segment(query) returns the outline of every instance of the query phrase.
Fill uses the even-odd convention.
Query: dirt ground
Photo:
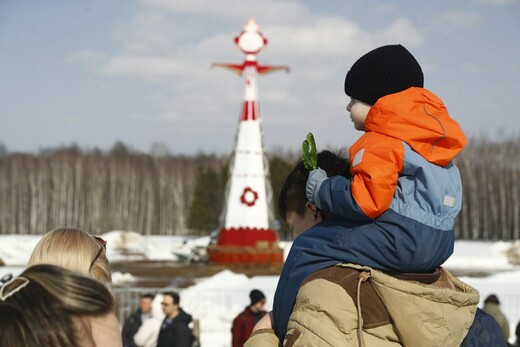
[[[279,275],[282,269],[282,265],[275,266],[263,265],[227,265],[200,263],[183,263],[163,261],[134,261],[130,262],[111,262],[112,272],[131,273],[137,280],[130,285],[133,287],[143,287],[148,288],[167,287],[186,288],[196,283],[198,279],[209,277],[222,271],[227,269],[236,273],[242,273],[249,277],[260,275]],[[458,269],[449,269],[455,276],[487,277],[490,273],[486,271],[482,271]]]
[[[136,282],[131,285],[134,287],[148,287],[152,288],[169,286],[179,288],[184,288],[195,284],[198,279],[211,276],[217,273],[227,269],[236,273],[242,273],[249,277],[260,275],[279,275],[282,269],[282,265],[273,266],[269,265],[229,265],[198,263],[185,264],[183,263],[159,261],[134,261],[130,262],[111,262],[112,272],[130,273],[136,278]]]

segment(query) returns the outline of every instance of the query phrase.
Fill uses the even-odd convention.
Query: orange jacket
[[[446,108],[441,99],[428,90],[421,88],[413,87],[403,91],[380,98],[371,108],[367,116],[365,124],[365,133],[350,149],[351,173],[353,177],[351,185],[352,196],[363,212],[370,218],[375,218],[388,209],[392,201],[399,176],[405,163],[403,142],[407,143],[413,150],[432,164],[444,167],[462,150],[466,143],[465,135],[458,124],[450,117]]]

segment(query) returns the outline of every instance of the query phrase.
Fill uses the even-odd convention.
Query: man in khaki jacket
[[[287,326],[283,346],[459,346],[473,321],[479,299],[478,291],[459,280],[442,268],[430,274],[413,274],[392,276],[371,268],[352,264],[339,264],[311,272],[300,285]],[[326,215],[307,202],[305,195],[306,171],[300,162],[289,176],[281,191],[279,201],[280,215],[285,219],[295,238],[303,232],[308,232],[320,224],[319,231],[324,232],[342,221]],[[245,347],[278,346],[280,341],[272,328],[273,323],[267,314],[258,324]],[[348,175],[348,166],[334,154],[325,151],[318,154],[318,165],[330,175],[342,170]]]

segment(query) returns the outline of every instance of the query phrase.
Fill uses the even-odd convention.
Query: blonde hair
[[[110,314],[114,305],[114,300],[108,288],[100,282],[84,275],[51,265],[36,265],[26,269],[21,275],[4,285],[0,292],[3,298],[0,302],[0,346],[19,347],[31,346],[46,347],[94,347],[95,343],[90,322],[92,318]]]
[[[58,266],[73,271],[88,275],[105,283],[111,283],[111,273],[109,263],[104,250],[99,254],[101,246],[92,235],[82,230],[75,228],[68,228],[62,227],[50,231],[42,237],[34,249],[29,259],[28,266],[39,264],[49,264]],[[99,256],[95,259],[98,254]]]

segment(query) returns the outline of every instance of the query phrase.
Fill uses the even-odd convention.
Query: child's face
[[[350,102],[347,106],[347,109],[350,113],[350,117],[353,123],[356,130],[364,131],[365,121],[368,113],[371,107],[372,106],[356,99],[352,98]]]

